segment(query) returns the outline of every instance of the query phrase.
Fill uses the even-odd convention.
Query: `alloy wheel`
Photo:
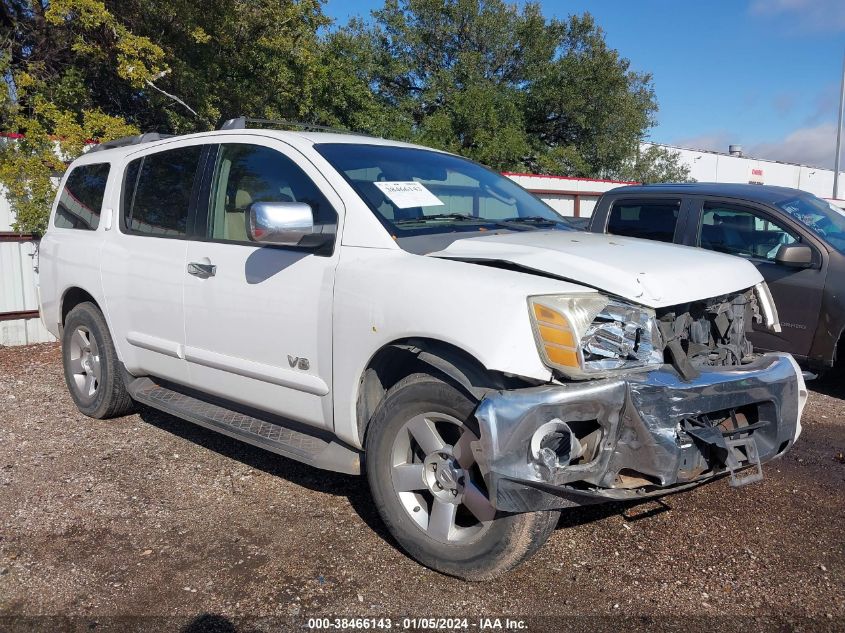
[[[84,326],[79,326],[74,332],[70,340],[69,359],[69,367],[77,393],[82,399],[91,400],[96,397],[101,378],[101,361],[99,349],[96,340],[92,335],[89,329]]]
[[[465,543],[476,539],[492,525],[496,512],[490,501],[472,451],[472,443],[478,440],[476,434],[457,418],[441,413],[430,412],[415,416],[404,425],[395,438],[393,445],[391,471],[393,487],[404,509],[419,527],[432,539],[447,544]]]

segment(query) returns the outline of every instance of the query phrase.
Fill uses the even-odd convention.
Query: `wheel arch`
[[[76,286],[72,286],[64,291],[60,304],[60,325],[63,327],[66,321],[67,316],[73,308],[82,303],[89,302],[93,304],[102,312],[104,311],[92,294],[80,287]]]
[[[443,378],[478,401],[489,390],[506,388],[519,381],[487,368],[474,356],[456,345],[435,339],[422,337],[413,337],[393,341],[383,346],[371,357],[359,379],[356,403],[356,416],[359,440],[363,443],[370,420],[389,389],[408,375],[418,372],[428,372]]]

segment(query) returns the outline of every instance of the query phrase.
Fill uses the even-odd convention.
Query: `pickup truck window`
[[[315,149],[344,177],[390,232],[397,238],[447,233],[495,230],[525,231],[529,230],[572,229],[565,219],[544,203],[508,179],[474,162],[445,153],[415,148],[379,145],[324,143],[315,145]]]
[[[87,230],[96,230],[99,224],[101,209],[110,168],[109,163],[98,163],[100,164],[81,165],[73,169],[67,179],[60,195],[54,222],[55,227]]]
[[[629,201],[620,200],[613,203],[608,220],[607,232],[612,234],[668,242],[673,242],[680,208],[680,200]]]
[[[710,203],[706,203],[702,214],[699,236],[699,245],[704,248],[721,252],[746,257],[774,261],[780,245],[798,243],[799,238],[770,218],[746,208]]]
[[[160,237],[184,237],[186,232],[190,198],[203,146],[192,146],[158,152],[132,161],[128,165],[125,176],[123,207],[124,228],[131,233]]]
[[[802,195],[775,203],[775,205],[806,226],[817,235],[826,241],[841,253],[845,253],[845,212],[830,203],[811,194],[802,194]]]
[[[313,211],[315,225],[336,225],[338,216],[318,188],[298,166],[278,151],[263,146],[234,143],[221,144],[216,161],[210,197],[211,213],[208,230],[209,237],[215,240],[239,242],[248,242],[245,215],[252,203],[259,202],[303,202],[309,204]]]

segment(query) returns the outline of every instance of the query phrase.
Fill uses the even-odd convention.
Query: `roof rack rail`
[[[281,129],[290,128],[306,131],[315,131],[357,135],[369,137],[374,137],[370,134],[316,124],[280,119],[272,119],[254,118],[242,116],[230,119],[223,122],[218,129],[222,130],[245,129],[249,128],[251,124],[262,126],[274,126]]]
[[[88,153],[110,149],[135,145],[156,141],[172,137],[173,135],[154,133],[146,133],[139,135],[122,137],[95,145],[90,149]]]

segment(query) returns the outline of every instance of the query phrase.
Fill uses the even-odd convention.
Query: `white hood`
[[[584,232],[556,231],[525,232],[458,239],[444,250],[429,255],[436,257],[472,260],[489,260],[510,262],[524,268],[543,272],[592,287],[652,308],[668,306],[714,297],[752,287],[762,281],[761,275],[751,263],[740,258],[694,248],[653,241]]]

